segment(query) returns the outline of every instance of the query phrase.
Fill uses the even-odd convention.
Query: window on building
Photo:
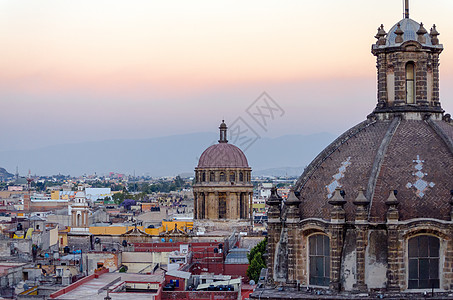
[[[205,182],[206,180],[206,174],[204,171],[202,174],[202,182]]]
[[[426,235],[421,235],[409,239],[408,244],[409,272],[409,276],[408,289],[439,288],[439,249],[440,243],[437,237]]]
[[[309,285],[328,286],[330,282],[330,240],[328,236],[320,234],[309,236]]]
[[[413,62],[408,62],[406,65],[406,103],[411,104],[415,103],[415,67]]]
[[[235,175],[235,173],[234,172],[230,172],[230,174],[229,178],[230,182],[234,182],[236,180]]]
[[[220,172],[220,180],[218,181],[224,181],[222,182],[226,181],[226,176],[224,172]]]
[[[241,182],[245,181],[244,180],[243,172],[239,172],[239,181]]]
[[[210,181],[213,182],[215,181],[215,173],[214,172],[210,172]]]

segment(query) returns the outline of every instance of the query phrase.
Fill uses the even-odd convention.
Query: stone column
[[[354,286],[358,291],[364,292],[368,290],[367,286],[365,282],[365,256],[366,248],[368,240],[368,212],[367,207],[370,201],[364,196],[363,189],[361,189],[357,197],[353,202],[356,207],[355,223],[356,231],[356,264],[357,280]]]
[[[253,192],[249,192],[248,195],[247,203],[248,207],[248,219],[250,220],[252,227],[253,225],[253,209],[252,205],[253,197]]]
[[[237,192],[233,192],[230,194],[231,208],[231,219],[235,220],[239,219],[238,216],[238,206],[239,208],[238,199],[238,194]]]
[[[198,219],[205,219],[206,213],[206,204],[205,207],[204,211],[203,209],[203,204],[205,201],[206,195],[207,194],[203,192],[199,192],[198,194],[199,196],[197,212],[198,210]]]
[[[76,213],[74,209],[74,207],[72,207],[72,220],[71,225],[72,227],[76,227],[77,223],[76,225]]]
[[[391,291],[400,291],[399,278],[399,273],[401,265],[399,262],[399,248],[401,247],[401,243],[398,236],[398,227],[399,213],[397,207],[399,203],[396,197],[395,191],[391,191],[389,196],[385,203],[388,207],[387,216],[388,247],[388,260],[387,283],[387,289]]]
[[[198,192],[194,192],[194,205],[193,216],[194,220],[198,219],[198,214],[197,216],[198,211],[198,207],[199,195],[198,197],[199,193]]]
[[[330,243],[331,247],[331,254],[330,283],[330,289],[336,291],[340,291],[341,260],[341,256],[343,245],[344,240],[345,220],[345,211],[343,207],[346,202],[341,194],[340,188],[337,187],[332,198],[327,202],[333,206],[331,213],[331,223],[330,227],[331,235]]]
[[[237,205],[237,209],[236,211],[237,215],[237,219],[241,220],[241,208],[242,210],[241,201],[241,194],[243,193],[239,192],[237,194],[236,192]]]
[[[84,211],[84,226],[85,228],[88,227],[88,213],[86,209]]]
[[[208,195],[208,201],[206,201],[205,206],[206,212],[207,210],[206,218],[209,219],[213,220],[217,220],[219,216],[219,211],[218,213],[219,205],[218,192],[210,192]]]
[[[378,106],[380,107],[384,107],[388,101],[387,92],[387,73],[386,57],[385,53],[382,53],[377,56],[377,63],[378,91]],[[395,92],[393,91],[388,91],[390,93]]]
[[[226,192],[225,195],[226,214],[225,219],[230,220],[228,219],[232,219],[233,211],[232,212],[233,208],[232,206],[233,204],[232,193],[228,192]]]
[[[275,264],[274,266],[277,244],[280,240],[281,228],[282,224],[280,219],[281,211],[281,204],[283,199],[277,194],[277,187],[272,187],[271,194],[267,201],[267,205],[269,206],[268,215],[268,255],[266,264],[268,268],[268,278],[272,281],[274,277],[274,272]]]
[[[419,57],[418,61],[415,65],[415,72],[416,77],[415,79],[416,99],[416,103],[423,106],[428,106],[427,95],[427,70],[428,72],[427,65],[428,62],[427,57],[427,53],[423,53],[423,57]]]
[[[287,208],[287,216],[286,223],[288,231],[288,274],[287,285],[296,287],[297,283],[297,268],[301,266],[297,266],[297,256],[299,252],[298,233],[298,227],[300,220],[300,213],[299,206],[301,202],[295,195],[292,189],[289,194],[286,202]]]

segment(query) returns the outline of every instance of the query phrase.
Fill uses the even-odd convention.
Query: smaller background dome
[[[386,46],[396,46],[395,40],[396,36],[395,32],[399,23],[400,27],[403,32],[404,32],[403,37],[403,42],[410,41],[417,41],[417,32],[420,27],[419,23],[409,18],[404,18],[392,27],[388,33]],[[425,34],[426,41],[427,42],[423,44],[432,46],[431,39],[428,33]],[[429,28],[426,30],[429,31]]]
[[[248,163],[246,158],[243,152],[237,147],[231,144],[225,143],[220,143],[211,146],[204,151],[199,159],[198,168],[209,168],[224,167],[228,167],[249,168]]]

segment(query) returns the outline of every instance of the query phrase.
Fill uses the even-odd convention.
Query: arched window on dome
[[[224,182],[226,181],[226,177],[225,172],[220,172],[220,176],[219,181]]]
[[[236,176],[234,172],[230,172],[229,179],[230,182],[234,182],[236,180]]]
[[[406,103],[409,104],[414,104],[415,102],[415,66],[413,62],[408,62],[406,65]]]
[[[309,284],[317,286],[328,286],[330,283],[330,241],[329,237],[323,234],[314,234],[309,237]]]
[[[409,273],[408,280],[408,289],[439,288],[440,284],[439,279],[439,251],[440,243],[439,238],[429,235],[420,235],[409,239],[408,244]]]
[[[210,172],[210,179],[208,179],[212,182],[216,181],[215,180],[215,173],[214,172]]]
[[[206,174],[204,171],[202,174],[202,182],[205,182],[206,180]]]
[[[243,172],[239,172],[239,181],[241,182],[245,181],[244,180]]]

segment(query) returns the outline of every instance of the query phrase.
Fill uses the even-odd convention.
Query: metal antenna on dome
[[[409,18],[409,0],[405,0],[404,15],[405,18]]]

